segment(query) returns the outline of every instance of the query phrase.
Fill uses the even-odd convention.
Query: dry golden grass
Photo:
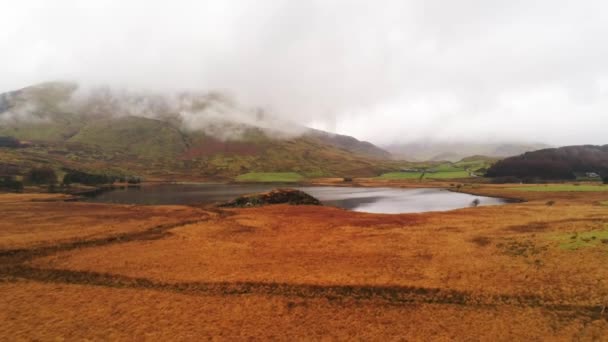
[[[72,241],[95,238],[121,233],[144,230],[155,225],[166,224],[180,222],[188,218],[204,217],[204,213],[193,208],[178,206],[160,206],[154,207],[119,205],[110,206],[92,203],[70,202],[59,201],[64,197],[60,195],[34,194],[17,195],[13,194],[1,194],[0,202],[0,249],[7,249],[28,248]]]
[[[328,207],[278,205],[258,208],[221,210],[186,207],[149,207],[53,202],[22,202],[19,206],[0,200],[0,209],[11,218],[0,227],[0,247],[52,246],[59,241],[97,238],[97,242],[48,250],[35,254],[22,253],[19,263],[0,274],[3,307],[11,308],[0,315],[0,338],[53,339],[194,339],[211,336],[228,339],[254,337],[262,339],[320,338],[380,340],[391,339],[429,340],[434,339],[531,340],[537,339],[590,340],[608,337],[608,315],[603,308],[608,302],[608,244],[601,243],[575,250],[562,249],[556,236],[608,229],[608,208],[599,204],[606,196],[601,193],[555,193],[521,192],[497,185],[478,185],[460,190],[478,194],[526,199],[526,202],[434,213],[391,215],[357,213]],[[25,222],[19,230],[11,227],[17,222]],[[119,233],[124,237],[118,240],[110,238]],[[156,226],[155,236],[146,233]]]
[[[303,299],[278,296],[245,295],[237,296],[202,296],[141,289],[119,289],[78,285],[46,284],[19,281],[14,283],[0,284],[0,322],[0,338],[4,340],[80,340],[84,338],[92,340],[199,340],[209,338],[224,340],[256,339],[261,340],[370,340],[403,339],[424,341],[433,340],[485,340],[489,341],[510,340],[602,340],[608,327],[606,321],[600,320],[592,322],[553,313],[540,308],[523,308],[514,306],[488,307],[472,307],[438,304],[420,304],[400,306],[380,304],[370,301],[340,301],[324,299]]]

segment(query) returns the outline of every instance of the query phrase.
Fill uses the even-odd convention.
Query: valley
[[[65,195],[0,194],[0,210],[6,219],[0,224],[0,290],[3,294],[1,338],[76,339],[104,336],[114,339],[184,339],[218,336],[226,338],[286,339],[311,337],[393,339],[404,334],[422,339],[478,338],[485,339],[598,339],[608,330],[608,286],[602,265],[608,260],[606,201],[606,192],[562,191],[522,191],[512,185],[474,185],[461,190],[475,194],[520,199],[525,202],[432,213],[386,215],[353,212],[333,207],[275,205],[256,208],[229,209],[192,205],[151,206],[64,202]],[[379,186],[377,179],[356,179],[358,184]],[[388,186],[409,186],[397,181]]]
[[[608,342],[608,63],[606,1],[409,1],[158,0],[22,0],[3,3],[0,24],[0,254],[0,341],[534,341]]]

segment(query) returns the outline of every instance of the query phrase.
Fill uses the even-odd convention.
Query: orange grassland
[[[0,195],[0,340],[196,340],[202,338],[232,339],[429,340],[608,340],[608,242],[600,237],[608,228],[608,192],[529,192],[510,190],[508,186],[478,184],[460,189],[475,194],[519,198],[526,202],[432,213],[391,215],[358,213],[330,207],[280,205],[243,209],[223,209],[189,206],[135,206],[64,202],[62,195]],[[575,248],[568,248],[568,239],[598,231],[598,241],[588,241]],[[361,185],[408,186],[412,184],[362,181]]]

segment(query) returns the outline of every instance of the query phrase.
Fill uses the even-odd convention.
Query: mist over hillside
[[[47,159],[57,167],[65,166],[91,168],[91,158],[109,168],[128,168],[141,171],[147,169],[159,175],[177,172],[194,176],[231,177],[247,172],[262,171],[294,171],[309,175],[374,175],[387,166],[377,160],[385,160],[391,157],[389,153],[368,142],[360,141],[355,138],[307,128],[275,117],[260,108],[244,108],[237,101],[219,93],[187,93],[163,94],[104,88],[80,88],[76,83],[52,82],[29,87],[0,95],[0,136],[15,138],[39,146],[37,158]],[[34,151],[19,149],[11,151],[13,159],[21,159]]]
[[[396,158],[414,161],[450,161],[455,162],[467,157],[475,155],[479,155],[496,158],[503,158],[518,155],[525,152],[532,151],[549,147],[549,145],[541,143],[513,142],[479,142],[453,141],[449,142],[435,141],[423,141],[403,144],[394,144],[382,146]]]

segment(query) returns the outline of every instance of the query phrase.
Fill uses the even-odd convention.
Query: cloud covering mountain
[[[605,143],[605,129],[608,125],[608,77],[608,23],[604,18],[608,5],[601,1],[427,1],[236,1],[126,1],[25,0],[3,5],[6,16],[0,23],[0,44],[4,47],[0,59],[0,93],[49,80],[73,80],[85,84],[109,84],[114,88],[176,93],[185,90],[223,92],[248,108],[260,107],[280,119],[343,133],[382,144],[420,140],[497,141],[540,141],[555,145],[586,143]]]

